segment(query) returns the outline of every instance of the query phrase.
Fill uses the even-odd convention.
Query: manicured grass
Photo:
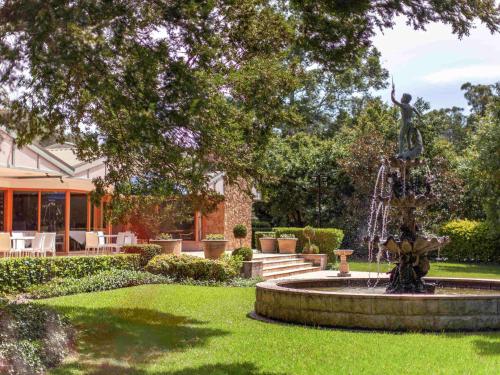
[[[439,262],[431,262],[431,267],[428,276],[445,277],[459,277],[482,278],[489,278],[500,279],[500,264],[471,264],[461,263]],[[377,264],[360,261],[349,261],[350,269],[354,271],[368,271],[377,272]],[[387,262],[381,262],[380,267],[380,272],[386,272],[392,269],[394,267],[386,261]]]
[[[500,332],[470,333],[393,333],[322,329],[288,325],[271,324],[253,320],[246,316],[253,308],[255,288],[208,287],[175,285],[147,285],[104,292],[68,296],[38,302],[53,306],[67,314],[78,329],[77,357],[52,373],[57,374],[165,374],[174,375],[243,374],[247,375],[348,374],[496,374],[500,367]]]

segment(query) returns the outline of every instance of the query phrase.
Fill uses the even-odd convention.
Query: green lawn
[[[461,263],[439,262],[432,262],[429,276],[444,277],[460,277],[483,278],[493,278],[500,279],[500,264],[469,264]],[[350,269],[354,271],[368,271],[377,272],[377,264],[360,261],[349,261]],[[380,264],[380,272],[388,272],[393,266],[385,262]]]
[[[68,315],[78,330],[77,356],[52,373],[57,374],[160,374],[181,375],[234,374],[259,375],[269,374],[424,374],[496,374],[500,367],[500,332],[469,333],[418,334],[318,329],[298,326],[271,324],[253,320],[246,316],[253,308],[255,288],[206,287],[175,285],[148,285],[105,292],[84,294],[39,301],[57,308]]]

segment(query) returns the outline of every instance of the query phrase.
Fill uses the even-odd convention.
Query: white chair
[[[25,248],[25,244],[24,235],[22,232],[12,232],[11,236],[12,244],[12,249],[11,253],[16,256],[23,256],[26,252]]]
[[[9,233],[5,232],[1,232],[0,235],[0,254],[3,254],[4,257],[10,257],[12,249],[11,242],[11,238]]]
[[[35,233],[34,238],[32,241],[31,248],[26,248],[25,250],[28,254],[31,253],[35,256],[38,255],[42,256],[43,248],[44,237],[44,233]]]
[[[86,232],[85,235],[86,242],[85,243],[85,254],[87,255],[93,253],[98,254],[106,251],[106,245],[101,244],[100,238],[104,239],[104,237],[99,237],[98,233],[92,232]]]
[[[116,243],[109,243],[105,246],[112,252],[115,252],[120,253],[121,251],[122,246],[125,244],[125,233],[121,232],[120,231],[117,235],[116,239]]]
[[[52,257],[56,255],[56,233],[54,232],[51,232],[47,233],[43,233],[43,237],[42,254],[40,255],[46,256],[48,252],[52,253]]]

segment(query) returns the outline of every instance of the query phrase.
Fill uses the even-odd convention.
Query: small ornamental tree
[[[247,229],[245,225],[241,224],[238,224],[234,226],[233,230],[233,234],[235,238],[239,239],[240,245],[241,248],[242,246],[242,241],[247,235]]]

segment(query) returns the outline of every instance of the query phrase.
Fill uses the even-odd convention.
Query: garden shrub
[[[248,247],[241,247],[234,250],[233,249],[232,255],[235,256],[239,256],[241,257],[243,261],[251,261],[253,257],[253,250]]]
[[[312,239],[315,245],[319,246],[319,252],[323,254],[328,254],[328,261],[334,261],[335,257],[334,250],[338,249],[338,248],[342,242],[344,234],[342,230],[335,228],[314,228],[314,236]],[[293,234],[298,239],[297,244],[297,249],[303,249],[308,241],[304,234],[304,228],[286,227],[277,227],[273,229],[278,239],[283,234]]]
[[[48,368],[57,366],[69,352],[73,339],[73,331],[67,320],[63,318],[55,311],[44,306],[33,304],[10,304],[0,308],[0,374],[44,374]]]
[[[33,286],[28,291],[29,297],[34,299],[45,298],[81,293],[101,291],[148,284],[165,284],[173,281],[169,278],[164,276],[152,274],[148,272],[141,271],[121,270],[116,269],[114,270],[104,271],[96,274],[87,276],[79,279],[73,278],[57,278],[52,280],[45,284]]]
[[[180,255],[166,254],[156,256],[150,261],[146,267],[147,271],[157,275],[161,275],[173,278],[177,281],[190,279],[195,280],[203,280],[226,281],[238,276],[241,268],[241,261],[232,257],[233,259],[223,258],[219,260],[212,260],[186,255]]]
[[[135,244],[131,245],[126,245],[122,247],[122,251],[127,254],[140,254],[140,261],[141,267],[145,267],[150,260],[156,256],[162,254],[162,246],[155,244]]]
[[[450,243],[443,248],[441,254],[451,260],[460,261],[500,262],[500,234],[494,231],[487,222],[483,222],[467,220],[454,220],[443,225],[440,229],[440,235],[450,236]]]
[[[276,237],[276,233],[271,231],[263,232],[265,231],[256,231],[254,235],[255,241],[255,246],[260,252],[261,248],[259,239],[263,237]]]
[[[141,260],[140,255],[133,254],[123,255],[85,256],[51,257],[36,257],[6,258],[0,259],[0,292],[9,293],[26,291],[30,286],[45,283],[57,277],[62,278],[68,277],[75,278],[79,278],[97,273],[103,271],[115,269],[137,270],[141,269]]]

